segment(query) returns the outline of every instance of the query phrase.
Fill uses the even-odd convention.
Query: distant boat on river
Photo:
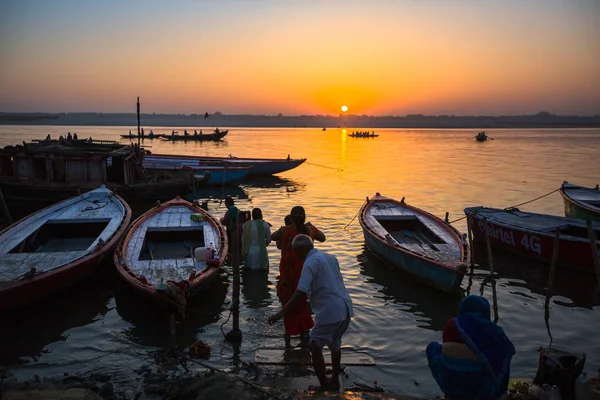
[[[458,292],[469,262],[470,250],[464,235],[440,218],[405,203],[404,198],[400,201],[388,198],[377,193],[372,199],[368,199],[359,212],[359,221],[362,228],[367,247],[383,260],[427,285],[446,292]]]

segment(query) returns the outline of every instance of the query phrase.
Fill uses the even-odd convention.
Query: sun
[[[341,111],[343,112],[347,112],[348,111],[348,107],[346,105],[342,105],[341,107]]]

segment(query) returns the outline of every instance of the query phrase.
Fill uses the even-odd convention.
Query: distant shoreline
[[[225,115],[217,112],[204,119],[204,114],[141,114],[140,118],[142,126],[187,127],[253,127],[276,128],[347,128],[351,129],[362,128],[368,129],[387,128],[448,128],[471,129],[512,128],[600,128],[600,115],[590,116],[564,116],[543,112],[532,115],[488,116],[465,116],[443,115],[429,116],[418,114],[403,116],[377,116],[355,115],[330,116],[316,115],[285,116],[280,114],[276,116],[262,115]],[[133,127],[137,126],[137,116],[133,113],[61,113],[57,114],[47,113],[0,113],[0,125],[81,126],[116,126]]]

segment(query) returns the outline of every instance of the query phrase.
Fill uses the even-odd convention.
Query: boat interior
[[[49,220],[36,230],[30,234],[13,248],[8,252],[12,254],[19,253],[46,253],[59,252],[84,251],[89,248],[108,225],[111,220],[110,218],[79,221]]]
[[[203,247],[205,242],[203,230],[193,229],[181,231],[167,231],[153,230],[150,227],[147,231],[142,249],[140,253],[139,260],[156,260],[177,259],[194,258],[194,249],[197,247]]]
[[[424,244],[429,246],[433,251],[440,251],[434,244],[445,244],[445,242],[418,219],[416,215],[396,216],[384,216],[380,215],[374,217],[388,233],[397,241],[402,244]]]

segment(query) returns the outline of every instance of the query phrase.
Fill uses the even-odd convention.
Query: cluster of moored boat
[[[178,198],[155,206],[131,223],[131,209],[125,200],[103,186],[50,206],[19,221],[0,232],[0,311],[17,308],[51,295],[92,275],[98,268],[102,259],[111,257],[120,276],[136,291],[152,301],[175,307],[183,313],[186,297],[200,292],[216,281],[221,272],[228,247],[225,229],[215,218],[197,204]],[[458,292],[470,261],[470,245],[466,234],[462,234],[448,222],[405,202],[385,197],[378,193],[362,206],[359,212],[359,220],[368,248],[388,263],[430,286],[446,292]],[[561,217],[523,212],[516,209],[498,209],[482,207],[470,207],[465,210],[469,226],[476,238],[489,238],[492,244],[527,257],[549,262],[558,239],[558,266],[592,272],[599,261],[597,251],[600,247],[600,233],[600,190],[565,183],[561,189],[567,217]]]
[[[598,187],[588,188],[564,182],[560,190],[564,200],[566,217],[524,212],[514,208],[502,209],[482,207],[469,207],[464,210],[471,231],[476,239],[489,239],[491,244],[509,252],[518,254],[524,257],[550,263],[556,242],[558,251],[557,266],[561,268],[569,268],[592,273],[600,273],[600,191]],[[400,201],[387,198],[379,194],[368,200],[360,210],[359,217],[367,247],[382,259],[428,285],[447,292],[458,291],[470,261],[470,251],[467,235],[459,232],[446,221],[406,203],[404,198]]]

